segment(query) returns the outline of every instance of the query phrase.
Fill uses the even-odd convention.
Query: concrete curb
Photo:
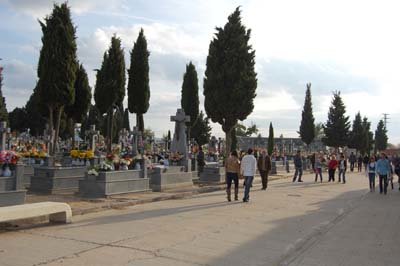
[[[172,194],[168,195],[156,196],[151,198],[145,199],[141,199],[129,200],[123,201],[107,202],[103,205],[93,207],[83,208],[76,208],[72,207],[72,216],[82,215],[114,209],[120,209],[132,206],[150,203],[169,200],[173,200],[193,197],[196,195],[214,192],[221,191],[225,189],[225,184],[219,184],[217,185],[200,187],[191,191],[179,192]],[[275,175],[269,177],[269,181],[274,181],[293,177],[290,175]],[[261,184],[258,179],[255,184]]]

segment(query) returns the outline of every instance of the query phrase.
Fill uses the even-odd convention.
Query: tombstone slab
[[[182,187],[190,187],[193,185],[192,176],[192,171],[186,171],[186,168],[183,166],[169,166],[168,168],[156,167],[148,171],[148,175],[150,180],[150,187],[153,191],[157,192],[164,191],[170,189]]]
[[[219,184],[224,183],[226,182],[225,173],[225,169],[224,167],[220,167],[218,163],[214,162],[215,163],[208,163],[204,166],[203,170],[200,174],[199,182],[202,183],[215,183]]]

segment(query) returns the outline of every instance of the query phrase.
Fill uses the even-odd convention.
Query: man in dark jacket
[[[257,166],[261,177],[262,183],[262,190],[266,190],[268,185],[268,176],[269,172],[271,169],[271,160],[269,156],[266,152],[267,151],[263,150],[261,156],[260,155],[257,162]]]
[[[293,178],[293,182],[295,182],[298,176],[298,182],[303,182],[301,178],[302,178],[303,170],[302,160],[300,151],[297,151],[297,153],[294,158],[295,173]]]
[[[350,168],[351,172],[353,172],[355,164],[355,163],[357,160],[356,156],[352,151],[350,157],[349,155]]]

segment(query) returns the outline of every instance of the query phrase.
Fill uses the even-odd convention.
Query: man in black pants
[[[303,182],[301,178],[302,178],[303,170],[302,160],[300,151],[297,151],[297,153],[295,157],[294,156],[295,173],[293,178],[293,182],[295,182],[298,176],[298,182]]]

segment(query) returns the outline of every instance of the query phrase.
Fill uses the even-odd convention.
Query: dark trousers
[[[362,170],[362,163],[358,163],[358,172],[361,172]]]
[[[335,169],[328,169],[329,178],[328,181],[335,181]]]
[[[238,195],[239,185],[238,174],[236,173],[227,172],[226,175],[227,192],[227,196],[229,200],[231,196],[231,191],[232,181],[234,182],[235,190],[235,199],[237,199]]]
[[[268,171],[262,170],[260,170],[260,174],[262,183],[262,189],[266,190],[265,189],[267,188],[268,184]]]
[[[298,176],[298,181],[300,182],[302,177],[303,171],[303,167],[296,167],[295,169],[295,173],[293,178],[293,182],[295,182]]]
[[[379,185],[380,193],[388,194],[387,193],[388,179],[387,175],[379,175]]]
[[[353,172],[355,164],[355,162],[350,162],[350,168],[351,172]]]
[[[322,169],[320,168],[316,168],[315,171],[315,182],[317,182],[318,176],[319,174],[320,178],[320,182],[322,182],[323,178],[322,177]]]
[[[245,188],[243,201],[248,201],[249,199],[250,188],[251,188],[254,177],[255,176],[247,176],[243,177],[245,178]]]
[[[375,173],[369,173],[369,186],[371,191],[375,191]]]
[[[338,178],[338,182],[344,181],[342,182],[345,183],[346,183],[346,175],[345,177],[346,170],[344,169],[339,169]]]

